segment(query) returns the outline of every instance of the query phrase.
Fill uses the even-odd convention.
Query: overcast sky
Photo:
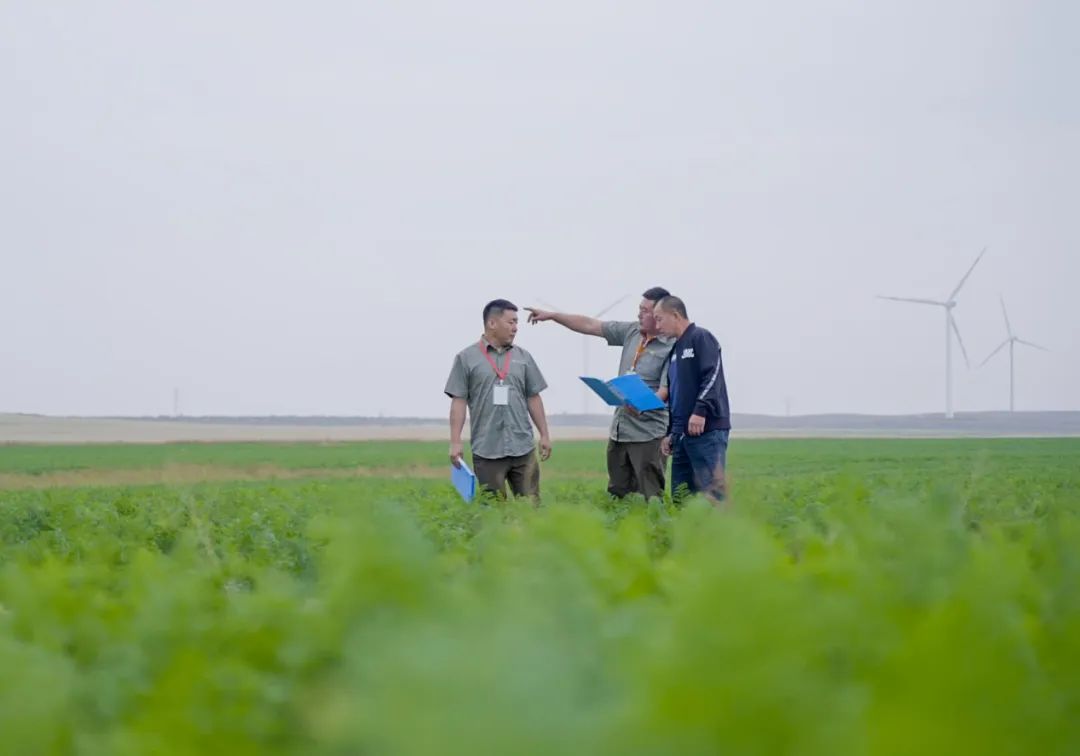
[[[643,2],[578,0],[534,2],[49,2],[0,0],[0,323],[0,413],[170,414],[176,386],[185,414],[446,414],[442,390],[453,354],[478,339],[484,301],[504,296],[524,307],[540,298],[589,314],[630,293],[613,317],[632,319],[640,291],[660,284],[685,297],[692,318],[719,336],[735,412],[830,412],[899,413],[944,410],[944,315],[939,309],[876,301],[874,294],[945,298],[984,245],[990,248],[960,296],[956,315],[974,366],[1006,337],[997,296],[1004,294],[1017,333],[1053,351],[1017,351],[1018,409],[1080,409],[1080,44],[1080,5],[1074,2],[998,1]],[[518,343],[532,351],[551,387],[545,395],[550,412],[581,411],[582,339],[552,324],[522,328]],[[957,354],[956,409],[1004,409],[1008,401],[1008,356],[969,372]],[[594,341],[590,373],[613,377],[618,353]]]

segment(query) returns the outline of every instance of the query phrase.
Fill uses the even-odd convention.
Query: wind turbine
[[[1020,344],[1044,351],[1050,351],[1044,347],[1019,338],[1013,332],[1003,297],[1001,296],[1001,304],[1007,330],[1008,338],[997,347],[979,366],[980,368],[987,364],[998,353],[1008,345],[1009,350],[1010,370],[1010,388],[1009,411],[1015,412],[1015,378],[1014,359],[1015,345]]]
[[[589,376],[589,355],[590,335],[582,335],[582,376]],[[599,319],[631,296],[631,294],[627,293],[590,317]],[[583,385],[582,402],[582,414],[587,415],[591,391],[587,386]],[[555,311],[564,313],[568,311],[542,299],[535,300],[540,304],[550,308]]]
[[[879,295],[878,299],[943,307],[945,314],[945,379],[946,405],[945,418],[953,419],[952,358],[952,338],[954,333],[966,363],[970,368],[970,362],[952,311],[957,306],[956,297],[987,250],[984,246],[970,268],[947,298],[943,301],[921,298],[905,298]]]

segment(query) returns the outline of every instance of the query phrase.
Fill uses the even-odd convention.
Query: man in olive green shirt
[[[674,340],[661,336],[656,330],[653,312],[656,302],[670,293],[663,287],[654,287],[643,293],[637,322],[602,321],[587,316],[552,312],[528,307],[530,323],[554,321],[575,332],[604,338],[610,346],[622,346],[618,375],[634,372],[666,402],[667,398],[667,359]],[[607,458],[609,478],[608,492],[620,498],[632,493],[640,493],[647,498],[662,496],[665,488],[666,459],[661,452],[661,442],[668,430],[668,413],[667,408],[640,413],[628,406],[616,408],[610,431]]]
[[[467,411],[469,417],[474,470],[479,483],[501,497],[508,481],[514,496],[539,497],[540,470],[536,458],[534,437],[530,417],[540,433],[540,458],[546,461],[551,455],[551,444],[541,393],[547,385],[532,356],[525,350],[513,344],[518,328],[518,308],[509,301],[500,299],[488,303],[483,310],[485,329],[482,337],[456,355],[444,391],[451,399],[450,424],[450,460],[455,467],[459,466],[463,453],[462,432]]]

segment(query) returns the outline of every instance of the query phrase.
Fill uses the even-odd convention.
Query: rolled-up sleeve
[[[629,322],[607,321],[602,323],[601,330],[602,335],[610,346],[623,346],[626,342],[637,323]]]

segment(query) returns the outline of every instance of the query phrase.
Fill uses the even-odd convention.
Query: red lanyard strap
[[[482,339],[478,345],[487,360],[492,367],[497,377],[500,381],[504,381],[509,373],[512,357],[512,350],[508,350],[505,363],[502,371],[500,371],[495,360],[490,355]]]

